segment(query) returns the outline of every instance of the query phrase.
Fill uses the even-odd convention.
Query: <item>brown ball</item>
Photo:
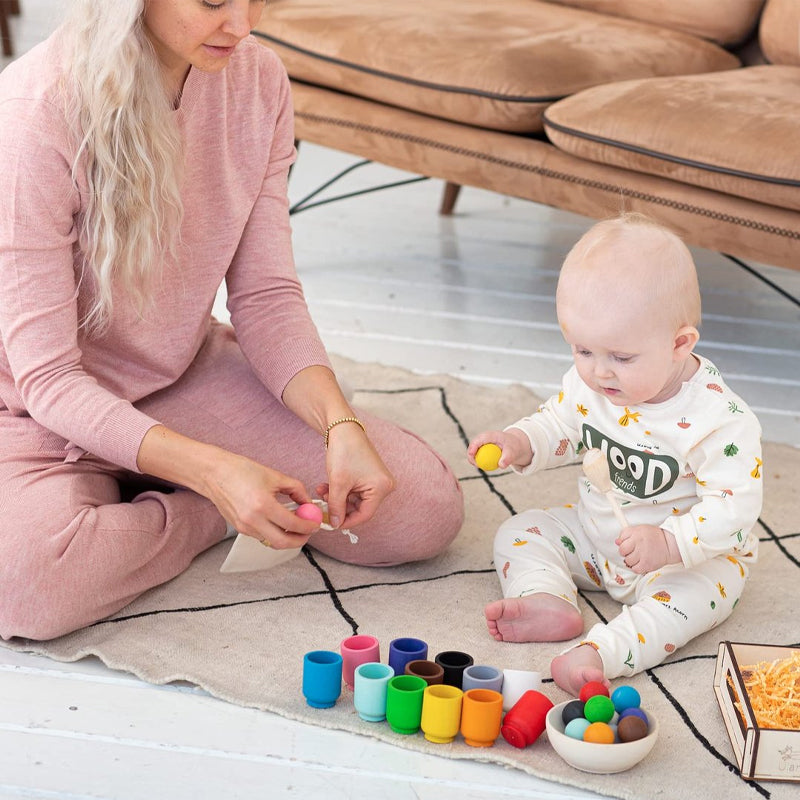
[[[628,742],[638,740],[644,738],[648,733],[648,726],[646,722],[639,717],[634,715],[629,715],[620,720],[617,728],[618,736],[621,742]]]

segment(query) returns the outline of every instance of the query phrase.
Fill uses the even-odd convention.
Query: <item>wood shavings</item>
[[[800,730],[800,650],[792,650],[788,657],[771,661],[765,661],[741,668],[742,680],[757,724],[761,728],[795,730]],[[737,696],[735,706],[742,715],[741,702]]]

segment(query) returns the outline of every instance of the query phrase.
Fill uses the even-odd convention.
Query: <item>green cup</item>
[[[391,729],[396,733],[406,735],[414,734],[419,731],[422,711],[423,693],[427,686],[426,680],[418,676],[405,674],[396,676],[389,681],[387,689],[386,718]]]

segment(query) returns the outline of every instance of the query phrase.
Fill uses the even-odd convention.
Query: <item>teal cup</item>
[[[379,722],[386,719],[387,707],[387,695],[388,683],[394,675],[394,670],[389,665],[376,662],[369,662],[359,665],[354,672],[354,706],[361,719],[370,722]]]
[[[388,683],[387,694],[386,718],[391,729],[397,734],[410,735],[418,732],[420,728],[424,690],[428,687],[426,680],[419,676],[404,674],[392,678]]]
[[[303,669],[302,690],[308,705],[317,708],[329,708],[334,706],[341,693],[342,679],[342,658],[340,654],[332,651],[318,650],[307,652],[304,656]]]

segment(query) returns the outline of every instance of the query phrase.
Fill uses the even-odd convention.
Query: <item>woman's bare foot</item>
[[[489,633],[498,641],[514,642],[563,641],[579,636],[583,630],[583,621],[580,613],[566,600],[549,594],[539,593],[517,598],[507,598],[490,603],[484,608]]]
[[[580,645],[554,658],[551,664],[551,674],[556,684],[574,696],[578,696],[583,685],[591,681],[598,681],[609,687],[609,683],[604,674],[602,660],[594,647],[590,645]]]

